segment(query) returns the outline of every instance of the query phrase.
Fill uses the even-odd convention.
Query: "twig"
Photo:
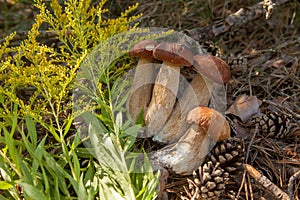
[[[248,158],[250,153],[251,147],[253,143],[255,137],[258,131],[258,125],[256,125],[254,132],[249,143],[245,157],[245,163],[249,162],[248,161]],[[241,185],[235,198],[236,199],[238,199],[240,195],[241,191],[243,187],[241,186],[244,184],[246,184],[246,170],[243,174],[243,176],[242,180]]]
[[[243,186],[245,183],[246,171],[244,171],[243,176],[240,187],[236,196],[235,195],[235,200],[238,200],[243,187]]]
[[[266,189],[272,193],[277,199],[284,200],[289,200],[289,196],[282,190],[276,185],[272,182],[265,176],[263,175],[252,166],[248,164],[245,164],[245,168],[249,175],[255,179],[257,181]]]
[[[272,3],[267,5],[265,1],[262,1],[250,7],[242,8],[240,9],[236,12],[230,15],[224,19],[207,26],[184,31],[184,32],[195,40],[200,42],[201,43],[208,40],[212,40],[215,37],[227,32],[233,27],[237,27],[248,23],[262,17],[265,13],[264,8],[270,10],[271,7],[274,8],[274,4],[273,3],[277,6],[280,6],[290,1],[287,0],[277,0],[277,1]],[[269,15],[267,16],[265,17],[269,17]]]
[[[249,155],[250,155],[251,147],[254,141],[254,139],[256,136],[258,132],[258,128],[259,126],[257,123],[255,126],[255,129],[250,141],[248,145],[247,151],[245,157],[245,163],[249,162],[248,161]]]
[[[294,196],[294,186],[296,179],[299,179],[300,175],[300,170],[297,171],[297,172],[290,177],[288,185],[288,191],[290,200],[294,200],[295,199]]]
[[[251,200],[254,200],[253,193],[253,191],[250,178],[249,174],[247,174],[248,184],[249,182],[249,188],[250,196]]]
[[[245,194],[246,200],[249,200],[249,196],[248,198],[249,195],[248,192],[248,188],[247,181],[245,180],[244,185]],[[245,178],[246,179],[247,174],[245,174]]]
[[[265,100],[265,99],[262,101],[268,104],[273,106],[280,112],[286,111],[288,113],[283,113],[292,118],[296,118],[296,119],[300,120],[300,115],[292,111],[292,110],[285,106],[274,102],[269,100]]]

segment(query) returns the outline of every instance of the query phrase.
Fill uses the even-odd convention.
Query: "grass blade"
[[[5,142],[7,146],[11,159],[12,159],[17,171],[16,172],[21,178],[22,174],[21,176],[20,164],[18,154],[15,146],[13,137],[12,136],[7,130],[5,127],[3,127],[5,139]]]
[[[23,188],[23,190],[26,195],[27,196],[31,199],[35,200],[46,199],[47,199],[45,195],[44,195],[42,191],[39,190],[35,187],[34,186],[24,182],[19,182],[19,186],[20,184]]]
[[[31,117],[27,116],[25,117],[26,125],[28,130],[28,134],[31,140],[31,141],[32,144],[35,148],[37,144],[36,142],[38,141],[37,136],[35,125],[35,124]]]

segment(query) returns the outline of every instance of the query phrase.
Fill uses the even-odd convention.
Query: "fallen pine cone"
[[[211,152],[209,154],[207,158],[207,162],[212,161],[215,165],[220,162],[220,167],[221,167],[227,172],[231,174],[236,172],[240,170],[242,167],[244,160],[244,151],[241,142],[241,140],[237,138],[230,138],[225,140],[218,142]]]
[[[218,163],[214,164],[213,162],[209,161],[203,165],[196,171],[194,171],[193,175],[193,179],[189,179],[187,180],[189,184],[188,187],[184,187],[187,197],[182,197],[182,199],[212,200],[217,199],[220,197],[220,196],[224,191],[226,187],[226,184],[229,179],[229,174],[225,170],[220,167],[220,163]]]
[[[279,113],[275,112],[271,112],[267,113],[262,115],[262,116],[254,118],[252,121],[252,124],[255,125],[257,124],[261,135],[268,137],[275,138],[284,138],[289,135],[288,134],[290,129],[290,121],[288,117],[284,115],[280,115]]]
[[[182,197],[182,199],[191,199],[195,200],[210,199],[219,199],[221,195],[227,192],[228,185],[235,183],[238,175],[243,171],[244,155],[244,151],[240,139],[236,138],[230,138],[225,140],[218,142],[208,155],[205,162],[201,166],[198,170],[193,172],[193,179],[187,179],[188,183],[188,187],[184,186],[185,193]]]

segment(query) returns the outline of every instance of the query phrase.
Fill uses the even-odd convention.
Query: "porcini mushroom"
[[[149,105],[151,98],[153,86],[155,79],[155,65],[153,61],[154,60],[153,55],[153,50],[157,44],[153,41],[147,40],[143,40],[133,46],[129,52],[130,57],[138,57],[139,59],[136,67],[132,85],[130,91],[130,95],[127,102],[127,111],[130,117],[136,122],[138,116],[142,111],[146,111],[148,105]]]
[[[147,126],[147,136],[153,136],[154,134],[159,132],[169,117],[173,109],[175,103],[179,85],[180,73],[180,66],[191,66],[193,63],[193,57],[192,53],[189,48],[185,46],[178,43],[161,43],[156,46],[153,51],[153,55],[155,59],[163,61],[162,65],[155,80],[155,84],[153,89],[151,101],[147,110],[145,118],[145,122]]]
[[[223,60],[217,57],[211,55],[205,54],[201,54],[194,56],[195,64],[194,62],[194,67],[198,73],[203,74],[203,75],[217,83],[222,84],[229,82],[231,74],[230,71],[228,64]]]
[[[170,144],[171,143],[178,140],[185,132],[189,127],[185,120],[185,116],[190,109],[196,106],[201,105],[207,106],[209,102],[213,88],[215,82],[224,84],[228,82],[230,78],[230,71],[228,65],[222,60],[216,57],[209,55],[205,54],[194,56],[194,69],[198,72],[193,79],[190,85],[186,88],[184,92],[181,96],[176,104],[174,109],[170,117],[163,128],[159,133],[154,136],[154,140]]]
[[[204,160],[210,149],[212,143],[226,139],[230,138],[230,129],[229,125],[224,116],[214,109],[202,106],[200,106],[191,110],[187,115],[187,123],[191,125],[188,129],[179,140],[178,142],[169,145],[157,151],[150,154],[149,155],[151,162],[157,164],[159,162],[160,166],[172,169],[175,173],[185,175],[191,174],[195,170],[199,167]]]
[[[190,110],[186,117],[186,120],[188,124],[196,124],[203,129],[204,129],[207,134],[215,141],[221,141],[229,138],[230,136],[230,128],[229,124],[223,115],[214,109],[203,106],[199,106]]]

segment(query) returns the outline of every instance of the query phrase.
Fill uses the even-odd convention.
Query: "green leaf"
[[[89,164],[86,172],[84,178],[83,182],[85,183],[92,180],[93,178],[94,176],[95,178],[95,171],[93,163],[94,161],[91,159],[89,162]]]
[[[30,171],[31,171],[26,165],[23,160],[22,162],[21,160],[20,165],[24,181],[29,184],[33,185],[33,179],[34,177],[32,175]]]
[[[64,136],[68,133],[72,124],[73,120],[72,116],[70,114],[67,119],[67,123],[68,122],[64,128]]]
[[[127,100],[130,93],[127,93],[124,97],[123,96],[121,100],[118,100],[118,104],[116,105],[114,105],[113,110],[113,112],[117,112],[118,110],[118,112],[122,111],[122,109]]]
[[[54,126],[52,121],[50,121],[50,125],[49,125],[48,129],[52,135],[56,140],[57,142],[61,143],[61,138],[60,137],[56,132],[55,126]]]
[[[142,125],[140,126],[145,126],[144,113],[144,107],[138,115],[135,123],[138,124]]]
[[[75,134],[75,137],[72,143],[71,148],[72,151],[76,151],[75,150],[80,143],[81,142],[80,133],[79,132]]]
[[[55,174],[63,184],[65,178],[67,178],[70,182],[72,185],[76,193],[78,193],[78,185],[75,179],[58,164],[50,154],[45,151],[44,150],[43,155],[46,161],[47,166],[53,173],[51,174]],[[61,189],[66,189],[64,184],[63,186],[62,184],[63,188]],[[68,190],[64,191],[67,192]]]
[[[50,194],[50,188],[49,179],[45,169],[43,165],[41,165],[41,167],[43,178],[45,189],[45,193],[47,194],[47,198],[48,197],[53,194]]]
[[[83,175],[82,173],[79,180],[78,191],[79,191],[78,194],[78,199],[88,199],[87,197],[87,193],[86,188],[83,182]]]
[[[18,105],[16,104],[14,104],[13,115],[13,119],[12,123],[13,121],[11,128],[11,134],[10,132],[12,138],[13,134],[14,136],[15,130],[17,128],[17,124],[18,110]]]
[[[20,131],[19,129],[20,135],[21,133],[23,145],[25,145],[26,149],[30,155],[34,155],[34,152],[36,147],[34,146],[33,146],[32,142],[30,142],[25,134],[23,129],[21,129]]]
[[[35,124],[31,117],[27,115],[26,117],[25,115],[26,126],[27,126],[29,137],[30,135],[31,142],[34,147],[35,148],[37,144],[37,135],[36,131]]]
[[[20,184],[23,188],[24,193],[29,197],[34,200],[36,200],[47,199],[43,192],[39,190],[33,185],[23,182],[19,182],[19,186]]]
[[[104,178],[100,179],[100,186],[99,195],[101,200],[107,200],[112,198],[110,197],[114,197],[114,199],[122,200],[126,200],[120,193],[116,191],[114,187],[112,186],[110,182],[112,182],[106,177],[102,177]],[[130,198],[133,200],[136,198]],[[128,199],[130,199],[129,197]],[[127,186],[128,188],[128,185]]]
[[[0,194],[0,199],[3,200],[11,200],[7,198]]]
[[[52,199],[59,200],[60,200],[60,195],[59,182],[57,177],[54,177],[54,184],[53,182],[54,188],[54,192],[53,196],[54,198]]]
[[[13,137],[12,136],[7,130],[5,127],[3,127],[5,139],[5,142],[8,148],[9,153],[14,164],[15,164],[16,168],[17,171],[15,172],[18,173],[20,175],[21,175],[19,159],[18,158],[18,154],[15,146]]]
[[[39,166],[40,165],[41,165],[44,148],[44,146],[46,139],[46,135],[39,144],[36,149],[34,153],[34,157],[32,167],[32,173],[34,177],[36,173]]]
[[[14,185],[6,181],[0,181],[0,190],[7,190],[13,187],[14,187]]]
[[[75,179],[78,180],[79,180],[80,176],[80,164],[77,156],[75,152],[75,151],[72,152],[73,162]]]
[[[13,181],[13,177],[12,172],[8,166],[7,165],[3,160],[1,156],[0,159],[0,167],[2,179],[3,179],[8,182],[12,182]]]

